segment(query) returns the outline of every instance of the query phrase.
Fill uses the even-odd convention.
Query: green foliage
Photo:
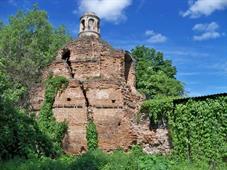
[[[52,96],[59,87],[53,83],[65,83],[61,80],[47,83],[57,88],[48,89],[46,99],[47,103],[43,106],[41,115],[39,125],[32,114],[28,114],[25,110],[17,105],[22,106],[29,100],[27,91],[39,81],[41,70],[52,61],[58,49],[70,39],[63,27],[54,29],[48,21],[46,12],[39,10],[37,6],[34,6],[30,11],[20,11],[14,16],[10,17],[9,24],[4,24],[0,21],[0,104],[0,159],[8,159],[16,157],[20,157],[27,158],[45,156],[52,156],[55,149],[59,148],[57,144],[62,136],[61,132],[65,130],[65,125],[54,123],[54,119],[51,117],[52,111],[48,112],[48,110],[51,110]],[[54,133],[50,133],[52,129]],[[53,144],[51,140],[55,141]],[[50,123],[44,124],[49,121]]]
[[[86,135],[88,150],[90,151],[95,150],[98,146],[98,134],[96,128],[96,126],[94,122],[90,120],[90,122],[89,120],[87,126],[86,131]]]
[[[215,166],[216,162],[220,162],[226,153],[227,151],[226,145],[227,143],[227,97],[220,97],[216,99],[208,99],[204,101],[195,101],[191,100],[184,104],[178,104],[176,107],[174,112],[169,116],[170,122],[170,126],[172,139],[174,146],[174,152],[179,156],[177,157],[192,159],[190,160],[204,159],[208,161]]]
[[[2,72],[2,67],[3,69],[4,65],[1,59],[0,60],[0,89],[2,98],[8,102],[13,104],[17,103],[21,95],[22,94],[23,94],[25,90],[23,86],[18,86],[17,89],[12,89],[11,87],[13,86],[13,82],[11,82],[9,77],[7,73],[3,71]]]
[[[4,160],[13,158],[18,156],[24,158],[41,156],[42,155],[48,156],[47,152],[47,148],[51,148],[51,143],[45,135],[40,130],[37,123],[32,115],[29,115],[25,112],[17,108],[14,104],[18,99],[17,95],[18,91],[13,92],[10,88],[11,83],[7,78],[7,77],[4,73],[0,72],[0,135],[0,160]]]
[[[135,156],[131,153],[128,154],[123,151],[119,151],[121,150],[113,152],[114,153],[109,156],[108,163],[104,166],[103,170],[126,170],[124,169],[130,170],[134,170],[138,169],[138,161]]]
[[[110,154],[107,154],[99,150],[93,150],[95,151],[85,153],[85,154],[75,157],[63,156],[57,159],[52,159],[44,157],[37,159],[24,160],[20,159],[13,160],[6,162],[0,162],[0,166],[2,170],[9,170],[13,169],[22,170],[26,169],[27,170],[35,170],[33,169],[40,170],[48,169],[61,170],[205,170],[210,169],[209,165],[205,162],[200,161],[195,163],[186,161],[179,161],[169,158],[165,156],[153,155],[148,155],[144,153],[133,150],[126,153],[122,151],[116,151]],[[217,167],[218,170],[227,170],[227,164],[219,164]]]
[[[5,72],[10,80],[12,85],[11,89],[15,90],[19,88],[23,88],[24,90],[23,96],[21,97],[21,101],[28,102],[27,90],[34,86],[34,84],[40,81],[41,70],[51,62],[55,56],[57,50],[67,42],[70,38],[63,26],[56,29],[52,27],[48,20],[47,14],[45,11],[39,10],[37,6],[34,6],[32,9],[26,12],[24,11],[19,11],[15,16],[11,16],[9,20],[9,24],[4,25],[0,23],[0,60],[3,64],[3,67],[0,68],[1,71]]]
[[[27,159],[29,160],[21,159],[17,158],[9,161],[0,163],[1,170],[72,170],[68,167],[75,161],[75,157],[63,156],[57,159],[52,159],[48,157],[42,157],[38,159]]]
[[[168,115],[172,112],[173,108],[173,99],[171,98],[161,98],[157,99],[149,100],[144,101],[144,102],[141,107],[141,112],[146,113],[147,113],[150,118],[151,123],[154,124],[158,124],[160,122],[162,123],[168,119]]]
[[[151,100],[145,101],[140,111],[147,113],[155,123],[161,119],[165,119],[168,121],[168,125],[170,132],[174,149],[173,153],[177,158],[182,159],[188,159],[193,161],[204,160],[210,163],[210,165],[215,167],[217,163],[221,163],[222,159],[226,159],[227,147],[226,149],[227,143],[227,97],[221,97],[214,99],[209,99],[202,101],[196,101],[190,100],[185,103],[173,105],[172,99],[161,99]]]
[[[102,152],[103,151],[97,150],[92,150],[94,151],[89,151],[86,153],[80,156],[78,156],[76,160],[70,165],[70,169],[81,170],[85,170],[89,169],[90,170],[94,170],[103,169],[104,166],[108,163],[108,159],[107,155]]]
[[[61,123],[57,122],[56,121],[53,115],[52,107],[55,99],[55,97],[60,90],[68,86],[68,80],[63,77],[59,76],[57,77],[51,77],[46,81],[45,90],[45,96],[43,104],[40,111],[39,116],[38,123],[40,128],[49,138],[51,140],[53,144],[53,148],[50,148],[50,152],[53,156],[57,156],[58,155],[62,152],[61,143],[62,140],[67,129],[67,127],[66,122]]]
[[[172,64],[170,60],[166,60],[163,58],[163,54],[159,52],[157,52],[153,49],[147,48],[143,46],[139,46],[132,50],[132,54],[133,56],[136,60],[137,61],[136,66],[136,85],[138,90],[145,94],[148,99],[152,99],[156,96],[178,96],[183,95],[183,91],[184,92],[182,83],[175,78],[176,73],[176,69]]]

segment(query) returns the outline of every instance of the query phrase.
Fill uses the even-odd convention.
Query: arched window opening
[[[82,26],[82,31],[86,30],[85,29],[85,21],[84,18],[81,22]]]
[[[89,19],[88,22],[88,29],[90,30],[94,30],[94,21],[95,23],[94,19]]]
[[[99,33],[100,31],[100,21],[98,21],[97,24],[97,29]]]

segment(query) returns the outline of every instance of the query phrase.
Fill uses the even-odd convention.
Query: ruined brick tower
[[[148,128],[148,124],[143,132],[140,132],[138,127],[135,126],[133,122],[135,115],[143,98],[135,89],[135,74],[134,61],[130,53],[122,50],[116,50],[100,38],[100,19],[93,13],[85,13],[80,19],[80,23],[79,38],[67,44],[64,48],[59,50],[57,57],[44,73],[45,75],[50,74],[57,76],[64,76],[69,80],[69,84],[67,88],[56,96],[53,108],[54,115],[57,121],[62,121],[66,120],[68,123],[68,130],[63,141],[63,147],[66,153],[78,154],[87,150],[86,131],[86,127],[88,120],[88,116],[91,116],[97,128],[98,136],[98,145],[102,150],[109,151],[119,148],[127,150],[134,144],[144,142],[147,138],[151,139],[155,136],[153,132],[147,132],[150,134],[144,134]],[[38,112],[42,103],[44,96],[44,90],[42,85],[34,90],[32,100],[33,109]]]
[[[86,13],[80,18],[80,24],[79,37],[86,36],[94,36],[98,38],[100,37],[100,21],[99,17],[94,14],[96,13],[90,12]]]

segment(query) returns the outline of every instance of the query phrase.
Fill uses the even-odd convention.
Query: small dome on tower
[[[79,37],[86,36],[94,36],[98,38],[100,37],[100,18],[93,12],[87,12],[82,16],[81,16],[80,20],[80,24]]]

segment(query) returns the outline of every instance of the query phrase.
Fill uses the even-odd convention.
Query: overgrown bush
[[[89,169],[90,170],[94,170],[103,169],[108,162],[109,160],[107,155],[100,150],[92,150],[94,151],[89,151],[86,153],[82,155],[77,157],[74,162],[70,165],[70,169],[77,170],[85,170]]]
[[[97,132],[95,123],[93,121],[89,120],[86,128],[86,136],[88,149],[89,151],[97,149],[98,145],[98,134]]]
[[[184,103],[177,104],[174,106],[173,100],[169,99],[163,99],[151,100],[145,101],[141,109],[141,110],[149,115],[151,120],[156,122],[164,118],[168,123],[168,127],[170,131],[170,136],[172,140],[173,148],[173,153],[177,158],[182,159],[188,159],[193,161],[204,160],[210,163],[210,165],[215,167],[217,163],[221,163],[222,159],[226,159],[227,147],[226,149],[227,143],[227,97],[219,97],[214,99],[208,99],[200,101],[190,100]]]
[[[0,135],[0,160],[4,160],[9,159],[16,157],[27,158],[42,156],[43,155],[48,156],[47,152],[48,148],[51,148],[52,144],[48,137],[43,133],[40,130],[34,116],[30,115],[24,111],[16,107],[15,103],[18,99],[18,95],[17,95],[20,90],[13,93],[10,88],[10,81],[8,81],[7,76],[0,71]]]
[[[168,119],[169,114],[173,111],[173,98],[158,98],[160,99],[148,100],[144,101],[143,106],[142,104],[141,109],[140,111],[147,114],[150,118],[151,124],[157,125],[158,124],[165,124]]]
[[[175,111],[171,113],[169,118],[170,124],[171,135],[174,146],[174,151],[177,156],[183,158],[187,158],[193,160],[204,159],[210,162],[210,164],[214,165],[222,160],[227,151],[226,145],[227,143],[227,97],[221,97],[214,99],[209,99],[202,101],[196,101],[190,100],[184,104],[176,104]]]

